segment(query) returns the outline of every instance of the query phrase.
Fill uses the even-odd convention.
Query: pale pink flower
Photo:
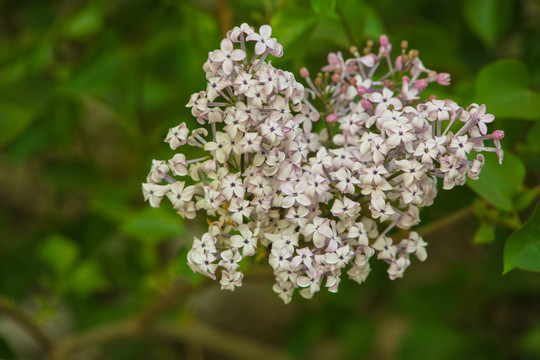
[[[145,201],[149,201],[150,205],[155,208],[159,207],[161,201],[163,197],[170,189],[170,185],[160,185],[148,183],[143,183],[142,187],[144,199]]]
[[[187,128],[185,123],[181,123],[181,124],[175,127],[170,129],[164,141],[168,143],[173,151],[180,146],[185,144],[187,140],[187,136],[189,132]]]
[[[400,110],[403,106],[401,100],[393,96],[393,91],[385,87],[382,91],[382,93],[378,92],[373,92],[369,97],[369,101],[377,104],[376,111],[377,113],[381,113],[385,110],[392,106],[394,110]]]
[[[480,105],[482,106],[470,108],[469,112],[472,118],[476,121],[482,135],[486,135],[487,133],[487,128],[486,124],[489,123],[493,122],[495,118],[495,116],[491,114],[486,114],[486,106],[484,105]]]
[[[242,60],[246,58],[246,54],[243,50],[234,49],[233,43],[227,37],[221,41],[221,50],[216,50],[210,54],[210,59],[215,62],[221,62],[223,70],[226,75],[230,75],[233,71],[233,61],[237,62]]]
[[[297,203],[304,206],[310,206],[312,201],[310,197],[306,194],[307,182],[302,181],[293,186],[293,185],[289,183],[285,183],[280,186],[281,191],[285,196],[282,201],[281,207],[285,208],[289,208]]]
[[[378,251],[377,259],[390,259],[395,258],[397,251],[397,247],[393,243],[392,239],[383,235],[378,237],[376,241],[372,246],[372,248]]]
[[[254,235],[247,225],[243,224],[238,227],[239,235],[235,235],[231,236],[231,245],[236,248],[242,248],[242,257],[252,256],[256,253],[258,238],[258,233]]]
[[[272,31],[271,27],[268,25],[262,25],[259,29],[259,34],[254,32],[248,35],[246,40],[251,41],[256,41],[255,50],[255,54],[259,55],[263,54],[267,49],[274,50],[278,49],[278,43],[274,38],[270,38]]]

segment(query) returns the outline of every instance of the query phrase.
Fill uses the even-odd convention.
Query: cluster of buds
[[[308,86],[298,83],[292,73],[278,69],[265,61],[268,55],[281,56],[284,48],[271,36],[271,28],[265,24],[257,32],[245,23],[228,33],[219,50],[212,51],[203,67],[208,82],[206,90],[193,95],[187,105],[202,126],[189,131],[185,122],[170,130],[165,140],[173,150],[185,144],[204,155],[190,160],[181,151],[167,161],[154,160],[143,190],[144,198],[155,208],[166,196],[180,216],[190,219],[204,212],[208,222],[208,231],[194,241],[187,260],[193,270],[214,279],[219,275],[222,288],[232,290],[241,285],[243,276],[239,262],[246,257],[266,258],[275,275],[274,291],[287,303],[297,288],[304,298],[310,298],[323,286],[332,292],[337,292],[343,270],[355,281],[362,283],[370,272],[370,259],[375,257],[387,263],[390,280],[402,277],[412,254],[423,262],[427,257],[424,240],[414,231],[398,242],[391,238],[393,228],[408,229],[420,222],[419,209],[432,204],[437,192],[437,178],[442,179],[444,190],[464,183],[467,176],[476,180],[484,163],[483,151],[496,151],[502,161],[500,140],[504,135],[501,130],[488,134],[486,124],[495,120],[483,106],[474,104],[465,109],[450,100],[420,100],[420,94],[431,81],[448,86],[450,75],[425,69],[415,50],[407,51],[407,44],[403,41],[401,54],[391,61],[391,44],[381,35],[378,53],[372,52],[373,43],[369,41],[361,56],[356,48],[351,48],[352,58],[345,60],[340,53],[328,55],[328,63],[313,81],[305,67],[299,72]],[[377,69],[387,68],[385,75],[377,75]]]

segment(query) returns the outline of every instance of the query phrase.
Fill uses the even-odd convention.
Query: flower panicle
[[[265,257],[275,274],[274,290],[287,304],[296,290],[304,297],[310,298],[324,286],[331,292],[337,292],[343,270],[355,281],[362,283],[371,271],[370,261],[374,258],[387,262],[389,279],[402,277],[414,254],[421,262],[427,259],[424,240],[414,231],[398,242],[390,237],[393,228],[408,229],[420,222],[419,209],[432,204],[437,194],[437,182],[442,181],[444,190],[464,184],[467,177],[477,179],[484,163],[483,151],[495,151],[502,162],[502,130],[488,134],[487,125],[494,120],[483,105],[474,104],[464,109],[451,100],[420,100],[420,94],[430,83],[449,84],[451,76],[424,68],[416,50],[407,50],[408,44],[402,41],[400,54],[392,60],[392,45],[386,36],[381,36],[379,48],[375,53],[372,42],[368,42],[361,55],[357,48],[351,48],[352,57],[345,60],[341,53],[329,53],[327,63],[313,81],[305,67],[299,71],[307,86],[296,80],[292,73],[276,68],[267,60],[268,56],[282,56],[283,48],[272,36],[271,26],[263,25],[257,31],[245,23],[229,32],[218,50],[212,51],[203,67],[207,81],[206,90],[193,94],[187,105],[201,127],[191,130],[183,123],[169,130],[165,140],[173,151],[186,145],[196,148],[205,156],[189,159],[180,151],[167,161],[154,160],[143,190],[144,199],[157,208],[165,197],[182,218],[193,219],[199,214],[207,214],[208,231],[195,239],[187,260],[190,268],[215,280],[219,275],[222,289],[232,290],[241,285],[243,276],[239,262],[246,257]]]

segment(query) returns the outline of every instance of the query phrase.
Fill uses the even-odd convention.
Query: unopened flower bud
[[[426,88],[428,84],[427,83],[424,79],[420,79],[416,81],[414,85],[418,90],[422,90]]]
[[[403,67],[402,56],[398,56],[397,58],[396,56],[395,62],[395,66],[396,70],[401,71]]]
[[[380,44],[382,47],[386,47],[389,43],[388,37],[385,35],[381,35],[379,39],[380,43]]]
[[[300,74],[302,78],[308,78],[309,76],[309,72],[307,68],[306,67],[302,67],[300,70]]]
[[[411,79],[407,76],[404,76],[403,75],[402,80],[403,83],[411,81],[409,80]]]
[[[326,121],[329,123],[333,123],[337,122],[337,115],[335,114],[330,114],[326,116]]]
[[[349,84],[353,86],[355,86],[357,83],[357,79],[355,78],[350,78],[349,80]]]
[[[334,73],[336,74],[333,74],[331,78],[332,80],[333,81],[337,83],[341,81],[341,77],[340,74]]]
[[[401,47],[404,51],[408,46],[408,41],[406,40],[402,40],[401,43]]]
[[[450,85],[450,74],[446,73],[439,73],[437,76],[437,82],[441,85],[446,86]]]
[[[367,40],[366,42],[366,46],[368,47],[372,47],[374,44],[372,40]]]
[[[413,49],[409,51],[409,56],[415,58],[413,57],[418,57],[419,55],[419,51],[414,49]]]
[[[348,88],[346,87],[348,86],[342,85],[340,89],[340,93],[344,94],[345,93],[346,93]]]
[[[371,109],[371,104],[368,100],[364,99],[362,99],[361,102],[361,104],[364,110],[366,110],[366,111]]]
[[[505,134],[504,135],[504,131],[500,130],[497,130],[493,132],[493,139],[495,140],[499,140],[503,139]]]
[[[437,76],[437,72],[433,71],[430,71],[427,76],[429,77],[427,78],[435,78]]]
[[[429,101],[439,100],[438,99],[438,97],[436,95],[432,95],[429,97]]]
[[[367,89],[363,86],[360,86],[356,87],[356,89],[358,93],[358,95],[362,96],[363,95],[367,92]]]

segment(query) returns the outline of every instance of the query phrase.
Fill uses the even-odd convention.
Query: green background
[[[540,180],[540,2],[533,0],[390,1],[318,0],[122,1],[82,1],[0,0],[0,302],[0,359],[194,359],[281,358],[320,359],[540,359],[540,274],[540,263],[540,209],[535,212]],[[389,281],[384,267],[376,264],[366,283],[360,286],[344,277],[337,295],[322,291],[309,301],[297,296],[286,306],[271,291],[272,280],[264,266],[255,265],[246,271],[245,285],[234,293],[220,291],[218,282],[207,283],[184,263],[193,237],[204,232],[205,221],[184,222],[171,208],[153,209],[143,202],[141,188],[153,159],[168,159],[174,154],[163,141],[168,129],[182,122],[196,123],[186,107],[190,94],[206,87],[202,64],[230,27],[246,22],[255,27],[271,23],[274,36],[284,45],[284,57],[272,60],[273,65],[296,73],[304,65],[314,73],[325,64],[328,51],[347,52],[351,43],[361,48],[366,41],[387,33],[396,52],[402,39],[407,39],[428,68],[452,74],[451,87],[430,86],[426,92],[453,99],[463,106],[483,102],[497,118],[490,128],[505,130],[503,166],[490,156],[479,180],[449,192],[441,190],[434,206],[423,210],[421,228],[429,245],[427,262],[414,261],[402,280]],[[47,339],[35,340],[17,317],[22,316],[34,330],[41,329]]]

